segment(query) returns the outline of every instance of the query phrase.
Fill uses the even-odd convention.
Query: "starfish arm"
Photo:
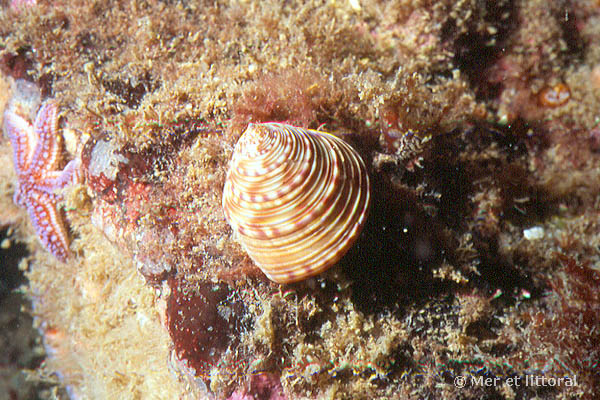
[[[9,108],[4,114],[4,128],[11,142],[13,150],[14,167],[17,175],[21,176],[29,167],[32,155],[32,150],[37,141],[34,135],[34,131],[32,125],[26,120]]]
[[[79,179],[81,160],[77,158],[68,162],[64,169],[61,171],[49,171],[44,173],[36,183],[36,189],[47,193],[52,194],[57,190],[59,190],[71,184],[76,183]]]
[[[37,114],[34,126],[35,132],[38,138],[38,142],[35,147],[30,166],[30,171],[45,171],[55,169],[58,162],[60,148],[57,135],[58,125],[58,109],[55,101],[49,100],[41,106]]]
[[[55,257],[64,262],[70,254],[68,235],[58,211],[55,196],[47,193],[36,191],[28,192],[27,204],[27,208],[32,222],[37,234],[45,248],[52,253]]]
[[[24,197],[21,190],[20,185],[18,185],[16,190],[13,196],[13,202],[18,205],[23,207],[27,205],[25,203],[24,201]]]

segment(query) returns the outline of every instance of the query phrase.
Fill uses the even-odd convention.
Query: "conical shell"
[[[322,272],[337,262],[347,251],[357,239],[365,222],[370,200],[369,178],[363,161],[353,148],[341,139],[327,133],[274,123],[250,124],[239,140],[234,151],[223,192],[223,208],[226,217],[248,254],[263,272],[273,281],[283,283],[299,281]]]

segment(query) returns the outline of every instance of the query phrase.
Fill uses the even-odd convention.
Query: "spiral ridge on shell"
[[[226,218],[250,257],[271,280],[280,283],[289,283],[302,280],[320,273],[338,262],[354,243],[360,234],[368,212],[370,200],[370,182],[364,163],[356,151],[342,139],[328,133],[275,123],[250,124],[239,140],[235,147],[223,192],[223,207]]]

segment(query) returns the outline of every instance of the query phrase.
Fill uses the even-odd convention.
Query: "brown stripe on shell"
[[[280,283],[288,283],[298,281],[320,273],[337,262],[355,242],[363,227],[369,207],[370,197],[369,178],[362,160],[352,147],[337,137],[327,133],[274,123],[250,124],[236,145],[227,176],[223,194],[223,208],[226,217],[248,254],[269,278]]]

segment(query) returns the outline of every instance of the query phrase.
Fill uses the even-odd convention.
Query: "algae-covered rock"
[[[600,6],[593,0],[544,2],[536,0],[466,1],[359,0],[337,1],[40,1],[0,2],[0,109],[24,96],[24,87],[37,95],[22,120],[32,122],[42,102],[52,98],[58,109],[58,171],[75,159],[82,180],[60,190],[57,217],[65,225],[71,254],[63,263],[43,248],[27,212],[12,201],[19,179],[13,168],[13,149],[6,134],[0,143],[0,226],[8,236],[3,251],[27,248],[19,264],[28,282],[22,289],[30,300],[34,327],[42,333],[46,360],[29,375],[57,389],[43,392],[76,398],[355,399],[420,398],[592,398],[600,389],[600,318],[600,144]],[[235,143],[249,123],[276,122],[333,133],[349,143],[363,157],[371,182],[371,209],[360,237],[344,257],[328,271],[298,283],[282,285],[269,281],[248,257],[222,214],[222,191]],[[35,141],[35,132],[20,136]]]

